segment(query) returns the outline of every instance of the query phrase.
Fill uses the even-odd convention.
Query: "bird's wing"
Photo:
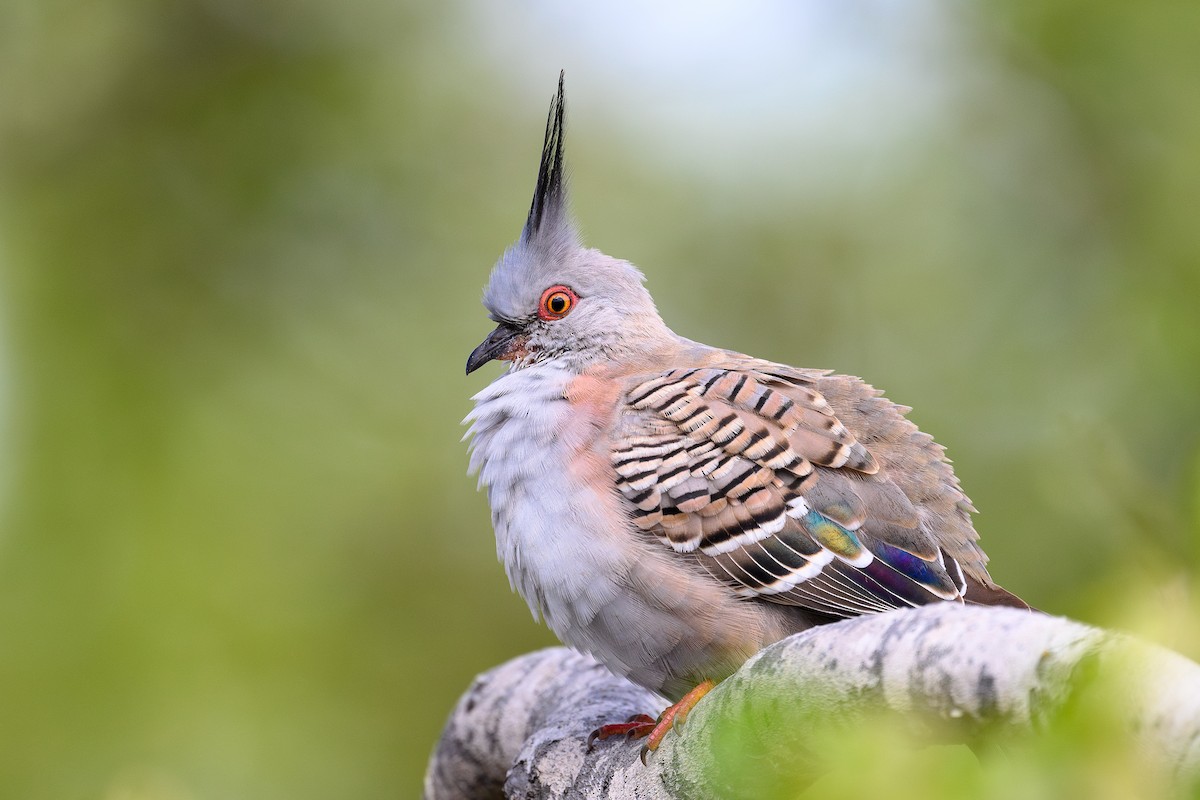
[[[964,571],[987,578],[968,518],[970,508],[935,444],[904,419],[902,411],[855,378],[861,401],[846,410],[861,427],[869,427],[863,412],[878,400],[911,440],[909,447],[935,447],[942,493],[962,501],[955,510],[968,532],[948,547],[922,507],[926,492],[906,490],[902,463],[881,462],[863,442],[878,439],[879,452],[891,456],[894,443],[847,427],[818,389],[827,373],[801,371],[748,359],[741,364],[676,370],[633,380],[624,395],[610,453],[615,482],[636,527],[655,536],[681,554],[688,554],[742,596],[808,608],[827,615],[845,616],[965,597],[968,581]]]

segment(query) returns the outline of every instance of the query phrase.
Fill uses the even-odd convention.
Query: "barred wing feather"
[[[636,527],[659,538],[676,551],[697,559],[711,575],[726,582],[742,596],[803,607],[832,616],[847,616],[942,600],[961,600],[968,589],[962,568],[923,526],[915,503],[889,475],[888,471],[842,422],[815,385],[823,373],[803,373],[757,361],[752,367],[679,369],[635,381],[625,395],[622,417],[610,454],[616,483]]]

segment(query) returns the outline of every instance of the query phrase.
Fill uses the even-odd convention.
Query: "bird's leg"
[[[633,739],[646,737],[647,741],[641,752],[641,757],[644,763],[647,755],[658,748],[668,731],[684,723],[689,713],[699,700],[716,685],[712,680],[705,680],[690,691],[680,700],[663,711],[656,720],[644,714],[635,715],[625,722],[603,725],[591,733],[587,742],[589,752],[597,740],[603,740],[613,736],[622,735]]]
[[[653,728],[647,733],[647,740],[641,751],[641,760],[645,763],[648,753],[655,751],[659,746],[668,732],[677,726],[682,726],[693,708],[706,694],[714,688],[715,682],[710,679],[702,682],[687,693],[678,701],[662,712]]]

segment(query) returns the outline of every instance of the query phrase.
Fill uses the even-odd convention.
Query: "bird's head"
[[[465,367],[468,374],[494,359],[509,361],[515,369],[552,359],[571,369],[581,370],[594,362],[648,349],[670,336],[644,286],[642,273],[631,264],[582,246],[568,207],[563,160],[564,102],[562,74],[551,104],[534,197],[520,239],[506,251],[494,267],[482,301],[497,326],[471,354]]]

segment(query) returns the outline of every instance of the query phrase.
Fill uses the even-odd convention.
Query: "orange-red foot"
[[[654,729],[656,722],[654,718],[644,714],[638,714],[631,717],[625,722],[602,725],[590,734],[587,741],[587,749],[590,753],[596,740],[604,740],[614,736],[624,736],[628,738],[640,738],[646,736]]]
[[[668,732],[677,726],[682,726],[691,710],[715,685],[714,681],[706,680],[687,693],[683,698],[663,711],[657,720],[644,714],[635,715],[625,722],[604,725],[592,732],[587,741],[587,750],[591,750],[597,740],[602,740],[619,735],[631,739],[647,737],[647,741],[640,754],[642,762],[646,763],[647,755],[658,748]]]

